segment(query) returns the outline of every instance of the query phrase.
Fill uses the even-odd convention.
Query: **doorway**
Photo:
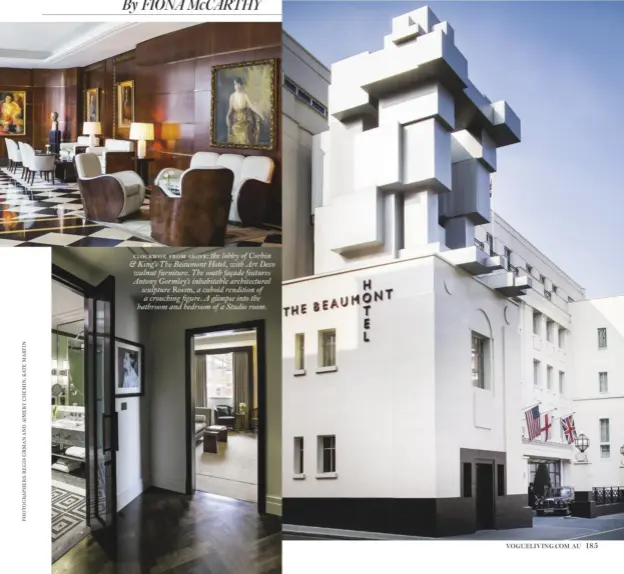
[[[477,530],[486,530],[494,528],[494,464],[490,463],[476,463],[476,498]]]
[[[108,536],[114,528],[116,521],[116,453],[118,446],[117,422],[114,405],[114,278],[109,276],[97,286],[93,286],[53,265],[52,338],[52,520],[53,563],[89,533],[95,537]]]
[[[257,504],[258,512],[264,513],[266,495],[265,464],[265,399],[266,389],[264,320],[186,330],[187,466],[187,493],[192,494],[196,490]]]

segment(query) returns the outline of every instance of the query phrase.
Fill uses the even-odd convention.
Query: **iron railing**
[[[602,505],[618,503],[624,503],[624,488],[620,487],[596,487],[592,488],[593,498],[597,506]]]

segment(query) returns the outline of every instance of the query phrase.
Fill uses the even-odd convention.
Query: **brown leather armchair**
[[[230,206],[232,199],[233,172],[229,169],[221,167],[192,169],[185,171],[179,182],[179,195],[157,185],[150,186],[150,215],[153,238],[160,243],[170,246],[224,246]]]

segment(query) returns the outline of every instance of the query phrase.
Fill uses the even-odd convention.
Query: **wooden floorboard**
[[[52,574],[281,574],[281,526],[279,518],[269,515],[259,516],[255,504],[198,492],[192,497],[153,488],[142,494],[120,512],[116,534],[107,538],[89,536],[53,564]]]

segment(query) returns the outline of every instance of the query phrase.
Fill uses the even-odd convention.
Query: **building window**
[[[304,437],[295,437],[294,442],[294,474],[299,475],[304,474]]]
[[[560,349],[564,349],[565,347],[565,329],[563,328],[559,328],[558,331],[558,348]]]
[[[566,394],[565,393],[565,372],[561,371],[559,373],[559,393],[562,395]]]
[[[544,295],[546,299],[550,301],[552,296],[550,292],[548,291],[544,291]]]
[[[319,473],[336,473],[336,442],[335,435],[328,435],[326,436],[319,436]]]
[[[533,374],[534,386],[540,386],[540,361],[534,359],[533,364]]]
[[[464,462],[463,465],[462,490],[462,496],[468,498],[472,497],[472,464],[469,462]]]
[[[284,86],[291,92],[296,95],[297,89],[296,85],[292,82],[292,81],[285,77],[284,80]]]
[[[549,391],[552,390],[553,378],[553,367],[551,366],[547,366],[547,388]]]
[[[546,279],[544,275],[540,273],[540,276],[539,281],[543,284],[544,284]]]
[[[299,371],[303,371],[305,368],[305,335],[301,333],[295,335],[295,370]]]
[[[472,334],[472,378],[473,386],[478,388],[485,389],[486,387],[485,367],[486,363],[486,349],[488,340],[484,337],[474,332]]]
[[[554,343],[554,337],[555,325],[554,321],[553,321],[549,319],[546,322],[546,337],[548,342]]]
[[[498,496],[505,496],[505,469],[504,465],[500,464],[497,467],[497,492]]]
[[[534,311],[533,314],[533,333],[536,335],[541,336],[542,332],[542,316],[540,312]]]
[[[336,366],[336,329],[331,329],[327,330],[319,331],[319,365],[321,368],[328,367],[332,367]]]
[[[526,268],[527,272],[530,274],[532,274],[533,268],[530,264],[527,263]]]
[[[553,284],[552,288],[552,292],[555,293],[559,292],[558,291],[558,287],[557,286]]]
[[[505,256],[507,260],[508,270],[511,271],[512,271],[511,259],[511,253],[512,253],[510,249],[506,247],[504,247],[504,256]]]
[[[610,443],[610,438],[609,419],[600,419],[600,443]]]
[[[598,328],[598,348],[601,349],[607,348],[607,329],[605,328]]]
[[[568,303],[570,303],[574,302],[574,299],[572,297],[568,296]]]
[[[599,392],[602,393],[607,393],[608,391],[608,376],[607,372],[600,372],[599,375]]]
[[[605,459],[609,459],[610,457],[610,445],[600,445],[601,453],[601,458]]]

